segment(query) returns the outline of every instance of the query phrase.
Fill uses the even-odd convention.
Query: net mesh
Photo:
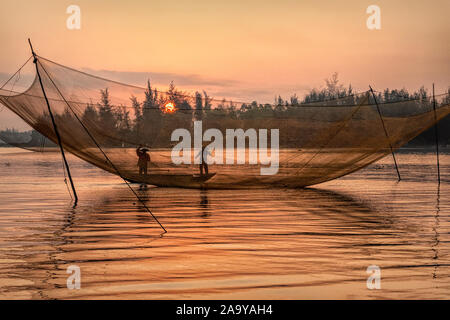
[[[304,187],[335,179],[360,169],[380,159],[409,141],[450,113],[449,94],[436,96],[436,118],[433,109],[433,101],[429,96],[386,103],[378,102],[382,118],[377,109],[374,98],[367,92],[329,100],[291,105],[259,105],[255,103],[245,104],[224,100],[213,99],[204,94],[189,95],[172,88],[165,92],[158,91],[150,87],[140,87],[128,85],[87,74],[56,63],[38,56],[37,65],[48,100],[65,150],[98,167],[131,181],[163,186],[214,188],[283,187]],[[243,150],[246,161],[238,164],[236,159],[237,151],[232,153],[223,152],[223,164],[209,163],[209,175],[199,175],[199,164],[194,163],[196,151],[192,140],[191,163],[175,164],[171,155],[176,141],[171,141],[172,133],[177,129],[185,129],[194,137],[195,121],[201,121],[203,133],[208,129],[217,129],[225,138],[227,129],[259,130],[268,129],[268,147],[270,151],[272,138],[271,129],[279,129],[278,169],[275,174],[261,175],[261,168],[268,168],[268,163],[249,163],[251,148],[247,147]],[[15,93],[0,89],[0,102],[17,114],[34,129],[56,144],[57,140],[40,84],[37,78],[25,92]],[[147,174],[140,172],[136,150],[140,146],[146,146],[150,158]]]

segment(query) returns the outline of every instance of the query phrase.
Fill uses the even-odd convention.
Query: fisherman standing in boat
[[[136,153],[138,157],[138,161],[137,165],[139,169],[139,175],[147,175],[148,162],[150,162],[150,155],[146,152],[150,151],[146,148],[142,148],[144,147],[140,146],[136,149]]]
[[[208,147],[210,147],[205,145],[202,146],[202,150],[196,155],[196,159],[200,157],[200,162],[199,166],[200,172],[200,176],[204,176],[203,171],[205,171],[205,175],[208,175],[208,169],[207,160],[208,156],[212,156],[211,152],[210,152]]]

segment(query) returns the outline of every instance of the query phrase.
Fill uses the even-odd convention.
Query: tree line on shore
[[[330,78],[325,80],[325,87],[321,89],[313,89],[301,99],[295,94],[288,99],[277,96],[273,104],[261,104],[256,101],[248,103],[237,104],[224,99],[220,101],[214,100],[205,92],[196,92],[193,97],[178,90],[172,82],[167,92],[160,92],[152,87],[148,80],[143,100],[139,101],[137,97],[131,96],[129,106],[122,105],[116,106],[112,104],[108,87],[99,91],[99,103],[88,103],[80,117],[81,121],[91,127],[97,127],[112,138],[106,144],[112,146],[121,146],[135,143],[158,147],[158,141],[170,141],[170,133],[177,128],[192,128],[192,120],[202,120],[206,128],[213,128],[258,127],[258,122],[266,124],[271,119],[297,119],[303,117],[305,121],[316,112],[314,108],[318,106],[326,107],[353,106],[362,100],[362,94],[355,94],[351,85],[344,87],[340,83],[336,72]],[[376,102],[371,94],[367,103],[371,105],[378,103],[383,105],[383,112],[386,116],[390,115],[389,103],[404,101],[410,105],[416,103],[421,108],[431,108],[433,101],[433,96],[423,87],[410,94],[406,89],[394,90],[386,89],[382,92],[375,92]],[[448,116],[439,123],[441,144],[450,145],[450,117]],[[427,145],[435,142],[434,130],[428,130],[409,143],[409,145]],[[76,120],[67,108],[63,113],[56,115],[57,121],[76,128]],[[450,87],[448,93],[438,104],[450,104]],[[337,109],[327,113],[332,116],[341,111]],[[15,133],[11,131],[7,134],[11,137]],[[285,130],[288,135],[290,130]]]

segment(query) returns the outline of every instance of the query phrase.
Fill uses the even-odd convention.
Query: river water
[[[160,227],[119,178],[95,168],[73,157],[69,158],[80,201],[75,209],[72,205],[65,182],[59,153],[39,153],[10,148],[0,148],[0,298],[7,299],[270,299],[400,299],[449,299],[450,292],[450,155],[441,155],[442,184],[437,188],[435,158],[432,153],[397,154],[403,180],[398,183],[391,158],[387,157],[372,166],[343,178],[306,189],[206,190],[151,188],[140,190],[138,184],[133,186],[168,232],[162,235]],[[369,290],[366,283],[368,276],[367,267],[377,265],[381,271],[380,289]],[[67,289],[69,266],[79,267],[81,289]]]

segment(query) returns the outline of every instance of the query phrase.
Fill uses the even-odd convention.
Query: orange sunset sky
[[[163,90],[172,79],[178,87],[187,90],[205,89],[216,98],[229,97],[243,101],[256,99],[261,102],[272,102],[276,93],[286,97],[295,93],[301,97],[310,88],[323,86],[324,80],[336,71],[344,84],[351,84],[358,91],[366,90],[369,84],[379,91],[387,87],[414,90],[423,85],[429,89],[434,81],[437,93],[445,91],[450,84],[450,2],[446,0],[421,1],[415,0],[406,1],[342,0],[337,1],[281,0],[175,1],[150,0],[146,1],[74,0],[7,1],[2,0],[0,16],[0,37],[2,45],[0,52],[0,80],[6,80],[30,55],[27,38],[31,38],[38,54],[54,61],[96,74],[130,83],[142,85],[148,77]],[[66,29],[66,7],[76,3],[81,9],[81,30]],[[375,4],[381,8],[381,30],[368,30],[366,7]]]

